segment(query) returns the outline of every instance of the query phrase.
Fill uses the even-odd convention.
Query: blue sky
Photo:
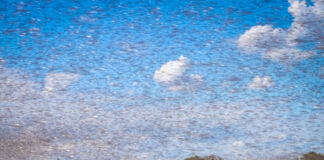
[[[246,30],[255,25],[271,25],[275,27],[288,28],[293,20],[288,11],[289,3],[284,1],[223,1],[176,1],[171,3],[166,1],[150,1],[146,2],[128,1],[109,1],[105,2],[97,1],[69,2],[64,1],[46,2],[11,1],[2,3],[2,16],[1,29],[3,33],[1,40],[1,57],[6,60],[6,67],[19,68],[31,73],[35,80],[42,81],[48,72],[70,72],[82,75],[82,79],[73,87],[80,90],[89,90],[98,89],[103,91],[112,92],[116,91],[125,94],[130,88],[138,94],[147,94],[156,96],[160,93],[170,94],[152,80],[154,71],[166,62],[177,59],[181,55],[189,58],[194,65],[190,69],[189,73],[200,74],[204,79],[203,86],[212,90],[212,96],[203,91],[198,94],[226,99],[230,95],[245,96],[249,92],[241,91],[236,94],[225,94],[234,88],[240,90],[257,75],[272,75],[278,85],[277,88],[282,88],[280,84],[292,84],[301,86],[305,83],[317,86],[322,83],[315,75],[323,64],[323,58],[316,56],[304,62],[296,63],[293,67],[266,60],[258,55],[246,55],[237,49],[236,40]],[[227,82],[234,76],[242,80],[230,84],[230,87],[217,87],[220,83]],[[275,94],[283,94],[281,90],[275,89],[270,92],[256,93],[250,95]],[[248,68],[253,72],[239,71],[244,67]],[[300,82],[296,83],[293,76],[298,76]],[[115,86],[110,86],[108,82],[119,83]],[[275,75],[280,72],[287,72],[282,76]],[[307,69],[307,73],[299,73],[302,69]],[[310,95],[312,91],[306,92],[302,94]],[[290,94],[298,94],[295,89]],[[110,76],[109,82],[104,78]],[[323,95],[322,89],[318,98]],[[199,95],[198,100],[205,97]],[[132,85],[135,80],[137,86]],[[289,88],[284,90],[289,93]]]
[[[304,39],[311,39],[307,43],[290,44],[288,36],[294,36],[300,22],[306,21],[302,17],[308,13],[299,14],[298,8],[292,8],[290,14],[287,9],[293,4],[300,5],[297,0],[286,1],[278,0],[249,0],[241,1],[231,0],[225,1],[217,0],[195,1],[135,0],[87,1],[66,1],[62,0],[50,1],[0,1],[0,56],[6,69],[17,70],[21,73],[28,76],[31,82],[41,84],[40,91],[61,86],[66,91],[78,94],[97,92],[121,99],[125,97],[129,98],[116,106],[145,105],[154,105],[185,104],[189,105],[202,104],[214,104],[220,102],[228,103],[253,99],[260,99],[264,101],[286,101],[285,107],[292,109],[291,114],[294,115],[306,110],[315,114],[323,114],[324,85],[323,78],[324,67],[323,44],[324,39],[312,39],[316,35],[314,30],[301,28],[307,31]],[[180,56],[186,57],[189,61],[184,70],[180,72],[168,68],[165,72],[171,72],[177,76],[170,81],[166,82],[153,78],[159,69],[163,72],[162,66],[170,62],[178,64]],[[280,44],[275,47],[263,46],[260,41],[275,43],[274,39],[278,39]],[[267,25],[272,27],[258,29],[252,33],[246,33],[254,27]],[[292,60],[297,52],[307,57],[297,60]],[[252,53],[244,49],[251,46],[255,49]],[[290,58],[283,60],[280,54],[287,54]],[[321,17],[322,12],[315,10],[313,14]],[[239,40],[242,35],[247,35],[241,44]],[[273,104],[274,109],[280,108],[281,104]],[[110,109],[113,104],[106,104],[102,106]],[[308,8],[316,2],[307,1]],[[323,135],[318,140],[323,147]],[[321,26],[324,21],[319,21],[315,25]],[[318,0],[318,8],[324,5]],[[261,35],[261,40],[252,37]],[[61,77],[54,74],[58,73],[64,73]],[[196,75],[200,80],[195,79],[191,76]],[[323,36],[323,31],[318,34]],[[62,84],[56,84],[55,80]]]

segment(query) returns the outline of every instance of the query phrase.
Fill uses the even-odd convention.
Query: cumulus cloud
[[[159,70],[155,71],[153,78],[155,81],[162,85],[167,86],[168,86],[168,91],[177,91],[189,89],[193,89],[203,81],[201,76],[197,74],[191,74],[190,76],[186,74],[186,72],[190,66],[190,60],[184,56],[180,56],[179,59],[167,62],[168,63],[163,64]]]
[[[324,33],[323,29],[324,23],[324,1],[322,0],[313,0],[314,4],[313,6],[307,6],[306,2],[305,1],[293,0],[289,0],[290,6],[288,9],[289,13],[294,17],[294,20],[291,26],[288,30],[288,43],[295,45],[299,43],[301,41],[311,41],[321,43],[323,46],[324,42]]]
[[[255,26],[248,30],[242,35],[240,37],[238,41],[239,47],[241,47],[244,51],[249,52],[256,52],[261,51],[259,50],[265,51],[269,48],[275,48],[281,46],[282,42],[285,37],[285,32],[281,29],[275,29],[271,26],[270,25],[267,25],[263,26]]]
[[[252,80],[254,81],[247,86],[251,89],[263,89],[268,88],[274,85],[274,82],[273,82],[271,77],[269,76],[262,77],[258,76],[257,76]]]
[[[254,53],[256,52],[263,53],[263,57],[269,59],[276,61],[282,62],[295,61],[300,61],[308,58],[314,55],[316,53],[309,51],[304,51],[298,47],[300,46],[310,44],[308,45],[323,46],[324,44],[324,30],[322,29],[324,25],[324,2],[321,0],[313,0],[314,4],[313,6],[307,6],[305,1],[293,0],[289,0],[290,6],[288,9],[289,13],[294,17],[294,21],[289,28],[285,30],[280,28],[274,28],[269,25],[260,26],[260,25],[252,27],[239,37],[238,41],[238,45],[244,52],[248,52]]]
[[[67,73],[49,73],[45,79],[45,91],[50,92],[61,90],[65,89],[66,88],[74,82],[78,80],[81,77],[77,74]]]
[[[163,83],[172,83],[180,79],[181,79],[185,72],[188,68],[190,64],[189,63],[189,59],[183,56],[180,56],[178,60],[170,61],[163,65],[162,66],[159,70],[155,71],[154,77],[153,77],[156,82]]]

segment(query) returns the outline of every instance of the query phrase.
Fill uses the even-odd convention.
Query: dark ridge
[[[309,152],[309,153],[303,155],[301,159],[302,160],[324,160],[324,155],[313,152]]]
[[[298,160],[324,160],[324,156],[323,154],[319,154],[314,152],[308,152],[310,153],[303,154],[301,158],[297,159]],[[219,157],[214,155],[210,155],[210,156],[201,157],[197,156],[190,157],[185,159],[186,160],[225,160]]]
[[[214,155],[210,155],[210,156],[201,157],[197,156],[189,157],[191,158],[187,158],[184,160],[223,160],[223,159],[219,157]]]

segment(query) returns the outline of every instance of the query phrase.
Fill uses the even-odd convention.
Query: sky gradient
[[[204,0],[193,1],[189,0],[168,1],[162,0],[117,0],[103,1],[97,0],[75,1],[54,0],[40,1],[8,1],[0,0],[0,141],[7,145],[0,145],[0,158],[15,159],[26,157],[33,159],[55,158],[70,159],[103,159],[107,157],[115,159],[183,159],[190,156],[216,154],[230,160],[239,158],[272,158],[311,151],[324,152],[324,51],[324,2],[320,0],[307,1],[257,0],[234,1]],[[15,144],[27,147],[26,151],[11,149]],[[35,145],[25,145],[26,141]]]

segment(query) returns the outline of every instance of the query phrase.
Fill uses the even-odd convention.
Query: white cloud
[[[290,4],[291,4],[289,8],[288,9],[289,13],[294,17],[294,20],[291,26],[288,30],[288,39],[287,39],[289,44],[295,45],[299,43],[299,41],[312,41],[316,42],[317,40],[320,44],[324,45],[324,32],[323,28],[324,24],[324,4],[323,0],[313,0],[314,4],[313,6],[309,6],[308,8],[305,1],[293,0],[289,0]]]
[[[289,28],[285,30],[280,28],[274,28],[269,25],[260,26],[260,25],[252,27],[239,37],[238,42],[238,46],[246,52],[256,52],[263,53],[265,58],[270,59],[276,61],[284,62],[291,61],[299,61],[310,57],[316,53],[308,51],[303,51],[298,49],[299,45],[306,43],[315,43],[311,45],[324,46],[324,30],[322,29],[324,25],[324,2],[321,0],[313,0],[315,6],[307,6],[305,1],[293,0],[289,0],[290,6],[288,9],[289,13],[294,17],[294,21]]]
[[[47,91],[49,92],[61,90],[66,88],[74,82],[78,80],[81,77],[77,74],[67,73],[49,73],[45,79],[45,91]]]
[[[240,37],[238,41],[239,47],[243,49],[244,51],[249,52],[257,52],[261,50],[266,50],[270,47],[276,47],[280,46],[283,40],[284,40],[285,34],[283,30],[281,29],[273,29],[271,25],[266,25],[264,26],[255,26],[248,30],[242,35]]]
[[[274,85],[274,82],[273,82],[271,77],[269,76],[262,77],[258,76],[256,76],[253,80],[253,82],[249,84],[248,88],[249,87],[251,89],[263,89],[268,88]]]
[[[265,52],[263,56],[266,58],[278,61],[298,61],[309,58],[315,54],[314,52],[308,51],[303,52],[298,49],[292,48],[275,48]]]
[[[163,65],[162,66],[159,70],[155,71],[154,77],[153,77],[156,82],[163,83],[172,83],[182,78],[183,75],[188,68],[189,66],[189,59],[183,56],[180,56],[178,60],[172,61],[170,61]]]
[[[190,66],[190,60],[184,56],[180,56],[178,60],[170,61],[161,66],[160,70],[155,71],[153,78],[158,83],[168,87],[168,91],[172,91],[191,90],[195,88],[203,81],[201,76],[197,74],[186,75],[186,71]]]

